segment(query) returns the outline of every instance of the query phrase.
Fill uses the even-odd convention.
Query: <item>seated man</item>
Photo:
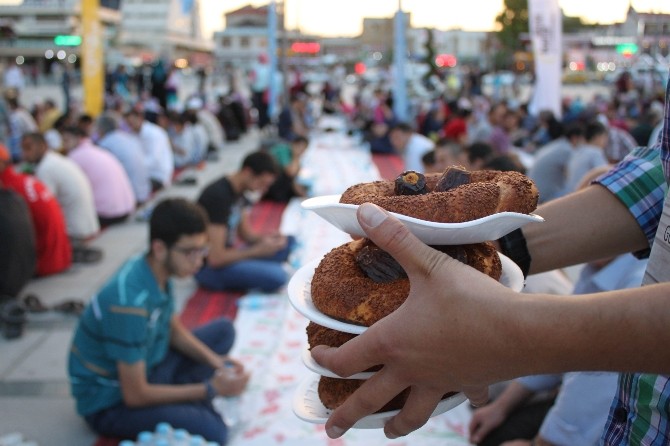
[[[168,199],[156,205],[149,224],[150,238],[149,252],[128,261],[94,298],[82,315],[73,338],[68,367],[72,393],[76,401],[78,412],[95,431],[103,435],[133,439],[142,431],[152,431],[158,422],[165,422],[224,445],[227,438],[227,429],[220,414],[214,410],[210,400],[217,395],[238,395],[244,390],[249,376],[240,363],[226,356],[234,341],[234,327],[228,319],[218,319],[190,333],[174,313],[175,306],[170,277],[188,277],[200,268],[207,249],[207,218],[201,207],[182,199]]]
[[[287,202],[294,197],[302,197],[306,196],[307,192],[306,188],[296,180],[301,167],[300,161],[302,156],[306,150],[308,145],[308,139],[302,136],[297,136],[292,140],[290,144],[280,143],[273,146],[268,150],[281,169],[276,180],[270,187],[263,198],[266,199],[279,202]]]
[[[66,226],[63,214],[58,202],[46,186],[35,177],[16,172],[11,165],[9,151],[0,142],[0,185],[17,192],[26,202],[29,208],[35,233],[37,262],[36,275],[43,276],[63,271],[70,267],[72,262],[72,249],[66,231]]]
[[[94,261],[99,260],[101,252],[85,247],[85,243],[97,235],[100,229],[99,223],[96,213],[92,189],[88,179],[79,166],[66,157],[49,149],[43,136],[38,133],[31,133],[24,136],[22,140],[22,151],[24,160],[29,164],[25,167],[32,171],[38,179],[44,183],[57,199],[65,218],[67,227],[67,233],[73,248],[74,256],[74,261]]]
[[[266,292],[271,292],[284,285],[287,280],[287,274],[282,264],[287,259],[293,244],[293,238],[275,234],[260,235],[253,232],[248,221],[247,208],[251,204],[246,195],[255,194],[260,197],[277,178],[277,167],[270,155],[263,152],[255,152],[246,156],[242,164],[241,169],[231,175],[222,177],[205,188],[198,201],[208,213],[210,222],[208,228],[211,248],[205,265],[195,276],[200,285],[208,289],[219,290],[233,289],[238,290],[259,289]],[[236,243],[238,239],[243,243],[242,247]]]
[[[63,148],[69,159],[75,162],[83,171],[91,184],[95,206],[99,221],[102,227],[122,222],[134,211],[136,203],[134,193],[128,176],[122,165],[114,155],[95,145],[79,127],[66,127],[61,132],[63,140]]]

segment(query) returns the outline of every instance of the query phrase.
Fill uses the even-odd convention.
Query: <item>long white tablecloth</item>
[[[291,308],[285,292],[269,296],[248,295],[240,301],[240,310],[236,318],[237,338],[232,354],[243,361],[253,374],[250,384],[241,401],[243,423],[233,431],[229,444],[236,446],[260,445],[328,445],[332,446],[365,445],[425,445],[458,446],[467,445],[467,427],[470,417],[469,408],[464,404],[442,415],[432,418],[424,427],[407,437],[392,441],[385,438],[381,429],[373,430],[351,429],[342,439],[330,440],[325,434],[323,425],[310,424],[298,419],[292,411],[292,402],[296,388],[301,381],[312,374],[302,363],[300,356],[307,343],[305,330],[308,320]],[[341,133],[327,133],[313,136],[303,160],[303,174],[312,180],[311,195],[339,194],[351,184],[379,179],[379,173],[368,151],[357,146],[352,139]],[[313,213],[301,209],[299,199],[289,204],[282,218],[282,232],[296,235],[299,245],[290,263],[296,269],[311,260],[319,258],[336,246],[351,240],[349,236],[341,232]]]

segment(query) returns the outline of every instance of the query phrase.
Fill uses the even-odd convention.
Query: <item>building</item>
[[[0,40],[0,61],[5,63],[10,60],[37,68],[38,73],[49,74],[54,63],[58,62],[76,65],[79,60],[81,35],[80,0],[25,0],[21,5],[0,5],[0,16],[5,24],[13,29],[11,35],[3,36]],[[101,0],[100,5],[100,19],[103,29],[103,44],[105,49],[111,48],[118,34],[121,21],[118,0]]]
[[[183,59],[193,65],[205,65],[210,63],[213,46],[210,40],[203,38],[200,22],[199,0],[122,0],[121,5],[121,12],[123,20],[121,31],[118,41],[118,48],[127,57],[138,58],[145,62],[153,60],[160,57],[168,60]]]
[[[164,57],[170,60],[185,58],[193,64],[206,64],[211,57],[212,44],[202,37],[199,18],[199,0],[100,0],[99,15],[103,30],[103,44],[106,60],[109,64],[124,63],[138,63]],[[76,66],[79,62],[81,35],[81,0],[25,0],[19,5],[0,5],[0,15],[5,26],[11,27],[13,35],[0,37],[0,61],[16,60],[32,67],[37,65],[39,73],[48,74],[54,62],[70,63]]]

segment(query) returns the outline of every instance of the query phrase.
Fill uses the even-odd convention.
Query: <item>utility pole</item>
[[[81,18],[82,50],[81,72],[82,76],[84,98],[84,109],[87,114],[95,117],[101,113],[104,105],[104,70],[103,37],[102,27],[99,16],[99,0],[81,0]]]
[[[407,48],[406,47],[406,31],[405,16],[402,10],[401,0],[398,0],[398,10],[395,16],[394,23],[394,72],[393,95],[393,109],[396,119],[400,121],[407,121],[409,117],[408,114],[408,103],[406,81],[405,68]]]
[[[273,122],[277,114],[275,109],[276,109],[278,95],[276,77],[277,79],[277,9],[276,0],[271,0],[269,7],[268,22],[268,49],[270,78],[269,81],[269,94],[268,115],[271,122]]]

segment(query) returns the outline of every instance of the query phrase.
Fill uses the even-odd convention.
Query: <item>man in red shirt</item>
[[[65,220],[58,202],[46,186],[34,177],[17,172],[11,165],[9,153],[6,147],[0,143],[0,186],[15,191],[27,202],[35,230],[37,254],[37,264],[36,275],[41,276],[58,273],[70,267],[72,262],[72,249],[66,233]]]

